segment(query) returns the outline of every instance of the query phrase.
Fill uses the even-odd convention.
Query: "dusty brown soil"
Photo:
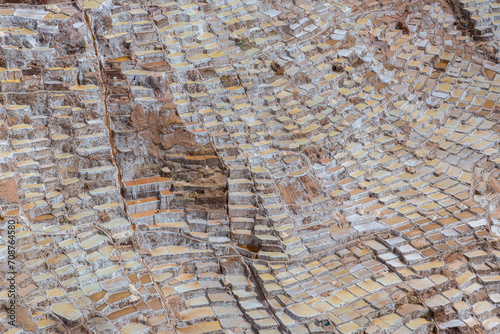
[[[7,203],[11,204],[15,204],[19,203],[19,199],[16,182],[13,178],[9,178],[11,179],[0,181],[0,201],[1,203],[4,199]]]

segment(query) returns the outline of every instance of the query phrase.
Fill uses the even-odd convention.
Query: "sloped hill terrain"
[[[0,333],[298,333],[500,333],[500,250],[498,244],[500,220],[500,80],[499,51],[500,3],[491,0],[409,1],[220,1],[116,0],[34,1],[0,3],[0,210],[1,218]]]

